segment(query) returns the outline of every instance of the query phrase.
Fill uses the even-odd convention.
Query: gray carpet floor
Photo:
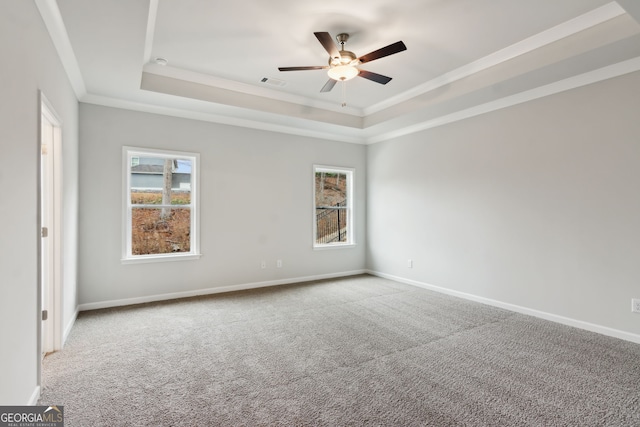
[[[44,361],[43,390],[39,405],[64,405],[66,426],[519,426],[640,426],[640,345],[374,277],[365,275],[346,278],[81,313],[63,350],[48,356]]]

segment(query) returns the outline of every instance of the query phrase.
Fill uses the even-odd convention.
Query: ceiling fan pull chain
[[[346,102],[346,81],[344,80],[343,79],[341,83],[342,87],[342,102],[341,106],[344,107],[347,105]]]

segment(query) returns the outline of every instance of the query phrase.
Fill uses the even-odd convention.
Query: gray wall
[[[307,138],[85,104],[80,105],[80,135],[82,142],[80,153],[80,304],[88,304],[230,286],[316,276],[361,270],[365,267],[365,146]],[[200,153],[201,260],[127,265],[121,264],[122,206],[122,149],[123,145]],[[312,247],[313,163],[356,168],[356,247],[334,250],[314,251]],[[276,259],[283,259],[283,268],[276,269]],[[267,261],[267,269],[260,269],[261,260]]]
[[[73,319],[77,304],[76,287],[78,180],[78,104],[34,2],[30,1],[8,1],[0,3],[0,55],[2,59],[0,86],[0,128],[3,134],[0,143],[0,188],[4,188],[4,196],[0,198],[0,221],[3,227],[0,242],[0,339],[2,350],[0,354],[0,405],[27,404],[35,395],[39,362],[37,336],[39,311],[38,302],[38,213],[39,99],[38,90],[42,90],[62,120],[63,228],[63,285],[62,294],[63,324],[66,328]],[[18,183],[15,178],[21,177]]]
[[[635,73],[368,147],[368,192],[367,196],[368,268],[374,271],[418,282],[635,334],[640,334],[640,314],[631,313],[631,299],[640,297],[640,73]],[[407,268],[407,259],[414,259],[414,268]]]

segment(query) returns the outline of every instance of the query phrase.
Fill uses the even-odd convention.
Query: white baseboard
[[[63,334],[61,346],[61,348],[63,348],[72,329],[79,313],[79,307],[76,307],[76,309],[74,313],[64,329]]]
[[[370,270],[366,270],[366,273],[376,276],[430,290],[469,300],[523,314],[528,315],[562,324],[613,337],[640,344],[640,335],[578,320],[517,305],[470,294],[437,286],[380,272]]]
[[[27,404],[27,405],[31,406],[35,406],[37,403],[41,393],[41,387],[37,385],[34,391]]]
[[[293,278],[242,284],[234,285],[180,292],[146,296],[123,299],[81,304],[78,307],[78,311],[84,311],[130,305],[183,298],[199,296],[243,290],[297,283],[357,275],[366,273],[366,270],[351,271]]]

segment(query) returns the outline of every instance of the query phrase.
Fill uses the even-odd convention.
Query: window
[[[314,228],[314,248],[319,249],[355,245],[353,229],[353,169],[322,166],[314,166],[314,216],[313,220]]]
[[[124,179],[123,262],[178,260],[188,258],[199,257],[197,191],[199,154],[190,153],[123,147]]]

